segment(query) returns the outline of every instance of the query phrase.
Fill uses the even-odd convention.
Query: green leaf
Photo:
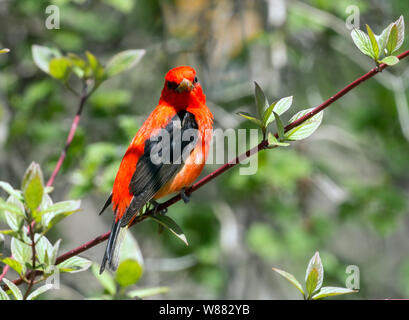
[[[55,58],[50,61],[49,70],[51,76],[59,80],[62,80],[63,82],[67,81],[71,72],[72,65],[71,60],[65,57],[61,57],[59,58]]]
[[[144,265],[142,254],[139,246],[138,243],[133,236],[131,232],[127,232],[121,248],[120,255],[120,262],[127,259],[132,259],[138,261],[138,262],[143,268],[143,263]]]
[[[43,235],[39,234],[35,234],[34,239],[35,239],[36,247],[36,251],[39,262],[48,266],[51,264],[50,261],[50,256],[52,255],[53,247],[52,245],[47,238]]]
[[[276,272],[285,278],[299,290],[304,297],[305,295],[302,286],[295,277],[291,274],[287,272],[276,268],[272,268],[272,270]]]
[[[116,274],[116,280],[121,287],[126,287],[135,284],[141,278],[143,273],[143,269],[141,265],[136,260],[130,259],[126,259],[121,262],[118,267]]]
[[[367,31],[370,41],[373,55],[375,59],[378,59],[379,55],[379,48],[375,35],[372,30],[368,24],[366,24],[366,27]]]
[[[35,176],[30,182],[27,187],[24,191],[24,197],[25,203],[27,206],[31,211],[35,211],[41,203],[44,189],[43,190],[43,185],[40,177],[39,176]]]
[[[292,129],[285,133],[285,138],[289,140],[300,140],[304,139],[308,137],[318,128],[321,123],[323,115],[323,110],[298,126]],[[289,122],[290,123],[294,122],[313,110],[313,108],[303,110],[299,112],[292,117]]]
[[[41,203],[44,191],[43,182],[43,175],[39,165],[33,161],[26,171],[24,175],[22,184],[22,188],[25,204],[32,212],[35,212]]]
[[[14,296],[16,300],[23,300],[23,296],[21,292],[17,286],[11,281],[5,278],[3,278],[3,282],[8,286]]]
[[[404,25],[404,18],[402,14],[397,21],[395,23],[397,27],[397,42],[394,51],[397,51],[402,45],[404,41],[405,26]]]
[[[68,53],[67,56],[67,58],[71,61],[72,65],[72,71],[76,74],[78,78],[82,79],[84,77],[85,71],[87,64],[84,59],[81,58],[77,55],[73,53]]]
[[[167,216],[162,215],[158,215],[156,216],[151,216],[151,218],[169,230],[180,239],[188,246],[189,245],[187,240],[182,230],[176,222],[169,217]]]
[[[116,294],[116,285],[113,277],[107,272],[105,272],[101,274],[99,274],[100,266],[94,263],[91,268],[92,272],[97,279],[100,283],[111,296],[112,294],[112,296]]]
[[[154,288],[149,288],[139,289],[133,290],[127,293],[127,296],[131,298],[144,298],[149,297],[155,295],[166,293],[170,290],[169,289],[168,287],[152,287]]]
[[[42,201],[39,207],[39,212],[40,210],[41,214],[46,210],[52,205],[53,205],[53,202],[50,196],[46,193],[45,194],[44,192]],[[46,189],[43,190],[46,191]]]
[[[269,147],[278,146],[283,146],[285,147],[290,145],[289,143],[283,142],[279,142],[275,136],[270,132],[269,131],[268,138]]]
[[[106,66],[105,71],[106,78],[110,78],[134,67],[141,59],[145,55],[145,50],[126,50],[115,55],[109,60]]]
[[[14,270],[20,275],[22,274],[23,268],[22,264],[16,260],[10,257],[6,257],[4,258],[0,258],[0,261],[5,264],[7,265]]]
[[[384,63],[390,66],[392,66],[398,63],[400,59],[395,56],[388,56],[379,61],[382,63]]]
[[[263,119],[262,123],[264,128],[266,128],[269,124],[275,120],[273,113],[273,108],[274,110],[276,103],[277,105],[277,101],[275,101],[266,109],[263,115]]]
[[[23,200],[23,197],[21,191],[14,189],[9,183],[2,181],[0,181],[0,188],[1,188],[7,192],[8,194],[13,196],[17,199],[21,201]]]
[[[293,101],[293,96],[287,96],[289,97],[285,97],[279,100],[274,108],[274,112],[275,112],[279,115],[281,115],[285,113],[291,106]]]
[[[306,284],[307,298],[308,300],[312,295],[312,294],[318,290],[317,288],[318,284],[318,276],[319,278],[318,270],[315,268],[313,268],[308,274],[308,276],[306,280]]]
[[[278,135],[280,140],[282,141],[285,140],[284,131],[284,127],[282,121],[279,116],[278,114],[273,111],[274,116],[276,121]]]
[[[0,234],[4,235],[15,236],[19,234],[14,231],[10,229],[5,229],[7,230],[0,230]]]
[[[19,216],[25,218],[25,213],[21,205],[21,201],[20,203],[14,196],[9,196],[12,197],[16,201],[10,202],[12,201],[4,201],[1,197],[0,200],[0,210],[3,210],[9,212],[10,214]],[[16,204],[16,202],[18,203],[20,204]]]
[[[249,120],[258,126],[258,127],[263,128],[263,124],[260,120],[246,112],[238,112],[237,114],[243,117],[248,120]]]
[[[4,246],[4,236],[0,231],[0,257],[1,255],[2,250],[3,252]]]
[[[25,216],[23,204],[13,196],[9,196],[9,197],[6,202],[8,208],[4,210],[6,221],[9,226],[13,231],[18,232],[22,226],[24,221]],[[9,207],[9,204],[14,205],[13,207]],[[21,210],[16,210],[16,207],[20,209]],[[13,209],[10,212],[9,209]]]
[[[263,123],[266,128],[270,123],[274,121],[275,119],[273,112],[273,111],[279,115],[281,115],[285,112],[291,107],[293,99],[293,96],[288,96],[290,97],[285,97],[271,104],[266,110],[263,116]]]
[[[0,300],[10,300],[9,296],[7,294],[1,287],[0,285]]]
[[[36,65],[43,71],[48,74],[50,73],[49,66],[50,62],[53,58],[57,58],[62,56],[59,50],[51,48],[45,47],[46,46],[33,45],[32,47],[32,51],[33,59]]]
[[[261,118],[262,118],[265,111],[269,106],[268,100],[267,99],[263,91],[259,85],[258,86],[257,82],[254,82],[255,86],[255,91],[254,96],[255,94],[256,108],[260,119]]]
[[[36,298],[41,294],[42,294],[47,291],[51,289],[54,286],[51,284],[47,284],[40,287],[35,290],[30,294],[28,295],[27,300],[32,300]]]
[[[310,260],[308,266],[306,270],[306,278],[305,276],[306,285],[308,296],[308,298],[312,296],[312,294],[321,288],[323,281],[324,275],[324,271],[322,263],[319,254],[319,252],[316,252],[312,258]]]
[[[386,47],[393,24],[392,22],[388,27],[383,30],[381,34],[377,39],[379,46],[379,50],[381,55],[385,54],[385,51]]]
[[[313,300],[321,299],[327,297],[339,295],[354,293],[358,292],[357,290],[353,290],[345,288],[337,287],[322,287],[320,291],[313,296],[312,297]]]
[[[87,270],[92,264],[92,262],[87,259],[78,256],[74,256],[58,264],[58,267],[61,273],[62,272],[75,273]]]
[[[44,191],[44,193],[48,194],[53,192],[54,191],[54,187],[52,186],[45,186]]]
[[[104,76],[104,69],[100,64],[98,60],[91,52],[87,51],[85,52],[91,72],[91,73],[94,78],[96,82],[96,84],[98,84],[103,80]]]
[[[56,241],[56,242],[52,248],[51,253],[49,256],[50,261],[50,265],[55,265],[55,264],[57,257],[61,241],[61,239],[60,239]]]
[[[11,251],[14,258],[16,260],[22,264],[23,265],[27,262],[31,262],[32,256],[32,250],[31,246],[15,238],[11,238]]]
[[[42,218],[41,223],[47,230],[53,227],[57,223],[66,217],[80,210],[81,200],[69,200],[67,201],[58,202],[50,206],[45,210],[41,212]]]
[[[374,59],[376,58],[374,57],[371,42],[368,35],[367,35],[362,31],[358,29],[353,29],[351,33],[351,38],[352,36],[353,41],[360,51],[366,55]]]
[[[394,24],[391,29],[390,32],[388,40],[386,46],[386,50],[388,54],[389,55],[393,53],[394,52],[397,45],[398,36],[398,32],[396,24]]]
[[[97,69],[100,64],[97,58],[91,52],[87,51],[85,52],[89,65],[91,68],[93,70]]]

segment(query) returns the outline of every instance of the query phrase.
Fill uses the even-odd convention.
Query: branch
[[[36,266],[36,245],[35,241],[34,232],[33,228],[29,228],[30,230],[29,229],[30,234],[32,251],[32,269],[35,270]],[[30,280],[26,291],[24,295],[23,300],[26,300],[34,284],[35,279],[36,275],[34,272],[31,272],[30,275]]]
[[[380,64],[379,66],[374,68],[364,75],[352,82],[327,100],[302,117],[286,126],[284,130],[286,132],[301,124],[328,107],[354,88],[388,67],[386,64]],[[269,144],[265,139],[256,146],[235,158],[203,178],[186,191],[186,194],[189,195],[214,179],[221,174],[235,166],[242,161],[248,158],[258,152],[267,148]],[[56,265],[91,248],[108,239],[110,232],[107,232],[81,245],[76,248],[69,251],[60,256],[56,260]],[[165,202],[158,206],[157,210],[162,210],[167,208],[180,200],[182,195],[178,194]],[[150,216],[154,213],[153,208],[142,215],[136,217],[130,226],[141,222]],[[401,60],[409,56],[409,49],[403,53],[397,56]],[[24,280],[18,279],[13,282],[17,285],[21,284]],[[274,136],[278,137],[277,132]]]
[[[84,81],[83,90],[81,95],[79,105],[76,114],[74,118],[69,132],[67,138],[66,143],[61,153],[55,168],[54,169],[51,176],[48,181],[46,185],[48,187],[52,186],[57,175],[65,159],[68,150],[71,144],[76,132],[81,116],[85,103],[95,88],[88,93],[87,90],[87,85]],[[6,265],[0,275],[0,283],[6,275],[10,269],[10,265]],[[71,87],[67,86],[70,90],[72,92],[78,96],[79,94],[72,89]],[[34,221],[28,231],[30,232],[34,225]],[[9,258],[13,258],[12,254]]]
[[[89,96],[87,92],[87,86],[88,85],[84,84],[83,91],[80,97],[80,101],[78,109],[76,114],[74,118],[67,138],[66,143],[61,153],[57,163],[52,173],[52,174],[47,183],[46,186],[52,186],[57,175],[65,159],[68,150],[71,144],[73,139],[80,120],[81,116],[85,103]]]
[[[5,265],[5,266],[1,274],[0,275],[0,283],[4,277],[5,277],[7,273],[10,269],[10,266],[9,265]],[[10,257],[11,258],[13,258],[12,254]]]

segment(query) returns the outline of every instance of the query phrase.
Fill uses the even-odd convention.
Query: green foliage
[[[92,297],[89,299],[125,299],[144,298],[168,292],[168,287],[150,288],[136,288],[135,286],[141,278],[144,270],[143,265],[143,259],[138,245],[136,241],[128,231],[121,249],[119,266],[114,276],[107,271],[101,274],[99,272],[100,266],[94,263],[91,268],[93,274],[104,289],[101,294]]]
[[[245,112],[238,112],[237,114],[256,124],[262,130],[263,138],[268,140],[269,148],[273,148],[290,145],[285,141],[302,140],[308,137],[318,128],[322,121],[323,111],[322,111],[295,127],[286,132],[282,121],[280,117],[283,114],[291,107],[293,100],[293,96],[286,97],[274,102],[270,105],[263,91],[259,85],[255,82],[255,94],[256,106],[258,117]],[[313,107],[299,112],[292,117],[289,122],[290,124],[313,110]],[[275,121],[276,122],[277,132],[277,137],[268,131],[269,124]]]
[[[151,217],[151,218],[170,231],[187,245],[189,245],[185,235],[180,227],[174,220],[167,216],[158,214],[156,215]]]
[[[323,114],[323,110],[317,114],[285,133],[285,140],[302,140],[308,137],[320,126],[322,120]],[[296,114],[290,119],[289,124],[299,119],[307,114],[313,110],[313,108],[309,109],[303,110]]]
[[[15,178],[29,159],[38,159],[47,178],[53,170],[78,100],[66,92],[55,78],[45,76],[33,63],[30,52],[33,42],[59,48],[62,56],[75,60],[73,52],[80,60],[73,64],[68,84],[79,93],[88,60],[85,52],[89,49],[103,66],[116,53],[129,47],[150,48],[139,67],[103,83],[87,102],[80,125],[57,180],[53,200],[86,199],[90,209],[100,207],[111,190],[115,175],[127,146],[142,122],[157,103],[166,71],[178,64],[191,64],[197,71],[217,126],[230,129],[236,125],[228,114],[240,110],[251,110],[254,100],[248,82],[256,76],[270,97],[294,95],[298,106],[315,106],[367,69],[349,50],[352,41],[344,36],[346,9],[352,1],[311,0],[307,5],[289,1],[284,16],[272,22],[265,13],[266,6],[250,6],[240,3],[215,11],[209,2],[191,5],[186,13],[181,1],[142,0],[137,3],[129,0],[79,1],[57,0],[61,13],[61,30],[44,29],[44,6],[38,6],[38,0],[13,1],[2,18],[6,27],[0,35],[2,42],[13,48],[13,54],[1,55],[0,149],[0,177],[19,189],[20,183]],[[328,110],[321,134],[308,144],[291,143],[295,147],[258,153],[258,172],[251,176],[242,176],[233,168],[193,195],[189,205],[177,204],[170,209],[169,215],[176,220],[189,239],[189,246],[183,246],[170,231],[157,236],[157,223],[144,223],[135,229],[146,257],[164,267],[177,266],[170,279],[184,279],[173,283],[169,298],[258,298],[268,291],[284,296],[286,290],[268,284],[270,266],[279,263],[299,275],[304,274],[305,253],[318,249],[325,264],[325,282],[335,284],[344,282],[346,261],[357,263],[365,273],[361,280],[360,298],[407,297],[409,285],[396,270],[408,271],[404,228],[408,206],[406,193],[408,177],[409,149],[400,125],[405,123],[404,113],[397,113],[395,95],[387,86],[386,75],[379,75],[381,81],[369,80]],[[86,223],[99,233],[108,228],[112,218],[110,211],[100,218],[87,210],[80,219],[70,218],[72,223],[57,224],[46,235],[54,245],[62,233],[64,249],[78,246],[78,238],[73,235],[78,224]],[[409,2],[398,0],[383,2],[382,12],[368,1],[354,2],[359,7],[361,21],[366,22],[377,32],[387,17],[409,12]],[[61,279],[64,285],[75,290],[53,290],[48,294],[54,298],[90,297],[92,274],[85,273],[79,276],[66,275]],[[146,271],[136,286],[149,286],[149,278],[167,286],[170,272]],[[3,254],[9,255],[9,239],[14,232],[7,224],[4,210],[0,208],[0,219],[7,242]],[[16,205],[20,213],[26,214],[16,195],[7,202],[8,193],[2,189],[3,202]],[[251,26],[238,38],[229,26],[242,25]],[[205,19],[193,19],[195,9],[209,13]],[[277,129],[272,124],[267,132],[271,145],[277,142],[272,131]],[[372,248],[388,247],[382,260]],[[238,245],[225,234],[247,240]],[[248,128],[253,124],[246,120],[239,127]],[[293,114],[282,115],[284,125]],[[217,167],[206,165],[204,174]],[[226,25],[224,17],[227,13],[231,19]],[[227,249],[222,241],[230,239]],[[353,252],[342,250],[354,246]],[[23,220],[7,214],[18,222]],[[390,30],[380,35],[389,36]]]
[[[145,50],[126,50],[115,55],[109,60],[105,68],[100,63],[96,57],[89,51],[85,51],[86,60],[73,53],[69,53],[65,56],[57,49],[50,48],[33,44],[32,49],[33,59],[37,66],[43,71],[56,79],[61,81],[68,89],[79,95],[69,84],[70,77],[73,73],[77,78],[85,83],[86,80],[92,80],[93,84],[93,88],[88,95],[98,88],[102,82],[136,66],[145,53]]]
[[[108,62],[106,66],[106,78],[110,78],[130,69],[134,67],[141,59],[145,53],[145,50],[127,50],[113,56]]]
[[[390,65],[394,65],[398,63],[399,59],[391,54],[395,53],[402,45],[404,40],[404,17],[401,15],[398,20],[392,23],[386,28],[382,32],[379,36],[373,33],[373,32],[369,25],[366,24],[367,34],[360,30],[356,29],[352,30],[351,36],[355,44],[361,52],[370,57],[378,64],[383,63]]]
[[[317,251],[310,260],[306,270],[305,282],[306,290],[304,291],[299,281],[291,274],[285,271],[275,268],[273,270],[282,276],[298,289],[306,300],[316,300],[321,299],[332,296],[339,295],[347,294],[357,292],[357,290],[352,290],[347,288],[337,287],[322,287],[324,276],[324,269],[318,252]]]
[[[132,259],[128,259],[121,262],[116,273],[116,282],[122,287],[127,287],[136,283],[142,276],[143,270],[138,261]]]
[[[15,299],[16,300],[23,300],[23,297],[22,293],[18,287],[11,281],[5,278],[3,278],[3,281],[8,287]],[[5,300],[9,300],[8,296]],[[4,299],[4,296],[3,297]]]
[[[40,281],[52,276],[56,271],[73,273],[83,271],[90,267],[91,263],[88,259],[75,256],[57,265],[56,261],[61,241],[59,239],[53,246],[44,235],[60,221],[75,212],[79,211],[80,201],[71,200],[54,203],[49,195],[52,189],[44,187],[42,172],[39,165],[32,162],[26,171],[22,180],[22,190],[15,189],[9,184],[5,182],[0,182],[0,186],[10,195],[6,201],[0,197],[0,210],[4,212],[7,224],[11,228],[0,232],[11,237],[11,257],[4,257],[0,255],[0,261],[4,264],[10,266],[26,283],[32,282],[27,276],[32,271],[41,271]],[[23,300],[23,295],[15,284],[5,278],[3,280],[11,291],[16,300]],[[25,299],[33,299],[50,289],[52,285],[45,285],[39,287],[30,294],[26,294]],[[3,290],[0,294],[3,299],[9,299]]]

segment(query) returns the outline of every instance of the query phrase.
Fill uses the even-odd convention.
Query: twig
[[[74,118],[67,138],[66,143],[61,153],[57,163],[52,173],[52,174],[47,183],[46,186],[52,186],[57,175],[65,159],[68,150],[71,144],[78,126],[84,106],[86,101],[90,95],[87,91],[87,85],[84,83],[83,91],[80,97],[80,101],[78,109],[76,114]]]
[[[32,269],[35,270],[36,264],[36,246],[34,234],[34,230],[33,228],[29,228],[30,237],[31,241],[32,253]],[[35,272],[31,272],[29,277],[30,279],[30,281],[26,291],[24,295],[23,300],[26,300],[34,284],[35,279],[36,275]]]
[[[366,74],[352,82],[334,95],[305,115],[285,127],[285,132],[287,132],[293,128],[301,124],[328,107],[347,93],[360,84],[371,78],[379,72],[388,67],[385,63],[378,66],[380,67],[375,67]],[[242,154],[233,160],[222,166],[199,181],[186,191],[187,195],[191,194],[221,174],[235,166],[242,161],[248,158],[254,154],[268,147],[268,142],[264,140],[256,146]],[[81,245],[76,248],[69,251],[60,256],[56,260],[56,265],[93,247],[106,240],[109,236],[110,232],[107,232]],[[182,199],[181,198],[180,193],[160,205],[156,210],[162,210],[167,208]],[[139,223],[153,214],[153,210],[149,210],[148,212],[135,218],[131,225]],[[403,53],[397,56],[401,60],[409,56],[409,49]],[[17,285],[22,283],[23,279],[18,279],[13,281]],[[274,136],[278,137],[277,132]]]
[[[10,266],[8,265],[6,265],[3,270],[1,274],[0,275],[0,283],[4,277],[5,277],[7,273],[10,269]],[[13,258],[12,254],[10,257],[11,258]]]
[[[85,103],[89,97],[95,89],[95,87],[89,92],[87,92],[87,85],[84,81],[82,93],[80,96],[80,100],[78,108],[67,137],[66,143],[61,153],[55,168],[54,169],[51,176],[47,182],[46,186],[52,186],[57,175],[65,159],[68,150],[71,144],[78,126]],[[6,265],[0,275],[0,283],[6,275],[10,269],[10,265]],[[79,94],[67,85],[67,88],[76,95],[79,96]],[[33,223],[28,229],[28,233],[34,226],[34,220]],[[9,258],[13,258],[12,254]]]

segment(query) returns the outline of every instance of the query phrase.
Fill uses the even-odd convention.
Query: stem
[[[31,240],[32,254],[32,269],[35,270],[36,264],[35,266],[36,260],[36,246],[34,236],[34,230],[33,228],[29,228],[30,236]],[[36,274],[35,272],[31,272],[29,278],[30,276],[30,281],[24,296],[22,300],[26,300],[34,284]]]
[[[347,93],[360,84],[371,78],[375,75],[380,72],[388,66],[385,64],[380,64],[379,67],[372,68],[369,72],[352,82],[334,95],[305,115],[285,127],[284,130],[286,132],[301,124],[329,106],[342,97]],[[230,161],[203,178],[192,186],[192,187],[186,190],[186,194],[189,195],[203,186],[221,174],[235,166],[242,161],[248,158],[254,154],[262,150],[267,149],[268,145],[268,141],[264,140],[256,146]],[[56,260],[56,265],[91,248],[108,239],[110,232],[107,232],[81,245],[76,248],[69,251],[60,256]],[[181,198],[180,193],[160,205],[156,210],[162,210],[167,208],[182,199]],[[153,214],[153,210],[149,210],[148,212],[135,218],[131,225],[133,225],[141,222]],[[401,60],[409,56],[409,49],[403,53],[397,56]],[[13,282],[17,285],[22,283],[23,279],[18,279]],[[277,132],[274,136],[278,137]]]
[[[61,153],[58,161],[52,173],[52,174],[47,183],[46,186],[52,186],[57,175],[65,159],[68,150],[71,144],[76,132],[81,116],[86,101],[96,88],[95,87],[87,94],[87,84],[84,80],[82,94],[81,93],[80,98],[78,109],[74,118],[69,132],[67,138],[64,148]],[[10,269],[10,265],[6,265],[3,270],[3,271],[0,275],[0,282],[6,275]],[[67,84],[67,88],[77,96],[80,95],[68,85]],[[29,226],[28,230],[30,233],[34,226],[35,222],[35,221]],[[34,275],[33,281],[38,273],[37,271]],[[33,273],[34,272],[29,272],[29,278]],[[13,258],[12,254],[9,258]],[[18,279],[22,282],[24,280]]]
[[[83,91],[80,97],[80,101],[78,109],[74,118],[67,138],[66,143],[61,153],[57,163],[52,173],[52,174],[47,183],[46,186],[52,186],[56,177],[59,172],[64,161],[68,150],[71,144],[78,126],[84,106],[86,101],[90,95],[87,92],[87,85],[84,83]]]
[[[10,269],[10,266],[8,265],[6,265],[3,270],[3,271],[0,275],[0,283],[4,277],[5,277],[7,273]],[[12,254],[10,257],[11,258],[13,258]]]

